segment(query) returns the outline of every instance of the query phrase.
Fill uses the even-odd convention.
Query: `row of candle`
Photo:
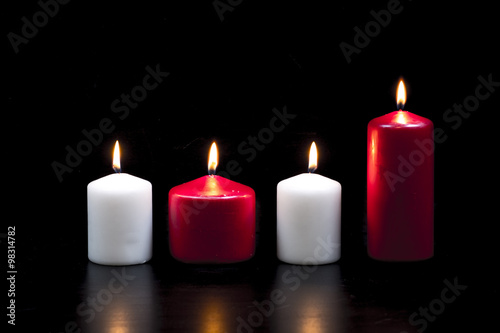
[[[367,160],[367,206],[368,252],[372,258],[389,261],[412,261],[430,258],[433,254],[433,126],[430,120],[402,110],[405,98],[404,86],[401,80],[398,90],[398,102],[399,110],[374,119],[368,125]],[[251,259],[255,252],[255,193],[253,189],[215,174],[218,161],[217,146],[213,143],[209,153],[208,175],[174,187],[169,192],[168,209],[169,243],[172,256],[180,261],[188,263],[233,263]],[[280,260],[294,264],[325,264],[337,261],[340,257],[341,231],[341,185],[336,181],[314,173],[317,166],[317,148],[313,141],[310,151],[308,172],[281,181],[277,186],[277,255]],[[152,257],[152,186],[150,182],[121,172],[117,141],[112,165],[116,173],[91,182],[88,187],[88,258],[95,263],[111,265],[126,265],[144,263]],[[427,148],[424,153],[418,148],[423,146]]]

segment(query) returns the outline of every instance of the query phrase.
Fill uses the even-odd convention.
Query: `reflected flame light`
[[[113,168],[116,173],[120,173],[121,172],[120,153],[120,149],[118,140],[117,140],[114,147],[113,158],[113,165],[112,163]]]
[[[303,313],[301,317],[300,325],[298,326],[299,332],[304,333],[319,333],[324,332],[324,322],[320,319],[322,319],[321,306],[318,304],[314,304],[314,300],[308,300],[302,310]]]
[[[378,163],[377,149],[378,145],[378,135],[377,131],[372,131],[369,145],[370,145],[369,151],[370,151],[371,156],[368,156],[368,164],[369,162],[368,171],[368,184],[372,184],[376,181],[377,177],[378,171],[377,167]]]
[[[226,317],[226,309],[222,301],[214,297],[209,297],[204,303],[201,312],[200,324],[202,325],[199,331],[205,333],[210,333],[227,332],[228,330],[227,324],[228,320]]]
[[[309,156],[309,160],[308,171],[309,173],[313,173],[317,168],[317,164],[318,156],[316,145],[314,141],[313,141],[311,145]]]
[[[130,323],[129,322],[128,313],[128,309],[126,304],[117,304],[117,306],[113,306],[110,310],[108,319],[109,319],[107,330],[108,333],[130,333],[129,327]]]
[[[401,124],[407,124],[407,122],[406,111],[399,110],[396,115],[394,120],[395,120],[396,123]]]
[[[218,163],[218,154],[217,147],[215,142],[213,142],[210,149],[208,161],[208,173],[211,177],[212,176],[215,174],[217,165]]]

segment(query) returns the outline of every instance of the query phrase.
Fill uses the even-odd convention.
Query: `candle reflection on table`
[[[165,275],[161,283],[164,288],[164,294],[168,297],[170,306],[163,308],[162,318],[163,324],[162,328],[168,332],[197,332],[201,333],[218,332],[236,332],[238,323],[236,319],[240,314],[246,312],[250,303],[255,299],[254,290],[248,280],[248,274],[252,274],[246,268],[239,266],[186,265],[181,267],[177,275]]]
[[[157,331],[159,322],[155,320],[160,312],[156,295],[152,269],[149,264],[128,266],[102,266],[88,262],[87,273],[81,295],[81,302],[77,307],[78,325],[82,333],[93,332],[125,333],[138,331],[147,332]]]
[[[204,296],[201,301],[201,308],[200,315],[199,328],[198,332],[206,333],[217,332],[226,332],[230,331],[228,323],[228,312],[229,304],[214,294],[210,295],[210,292]]]
[[[274,314],[269,318],[271,331],[282,332],[300,332],[305,333],[328,332],[346,332],[344,310],[346,302],[346,297],[341,288],[340,267],[334,264],[319,266],[300,266],[281,264],[277,269],[274,288],[282,291],[286,299],[276,310]]]

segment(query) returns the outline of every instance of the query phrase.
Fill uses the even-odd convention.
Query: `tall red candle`
[[[387,261],[410,261],[423,260],[433,256],[434,234],[433,230],[434,178],[434,156],[433,123],[428,119],[402,110],[405,100],[404,85],[401,80],[398,90],[398,105],[401,109],[371,120],[368,125],[367,160],[367,218],[368,254],[375,259]]]
[[[209,175],[194,180],[177,186],[171,189],[169,193],[169,236],[171,255],[178,260],[187,263],[230,263],[244,261],[253,257],[255,250],[255,191],[249,187],[219,176],[214,175],[217,161],[214,161],[215,142],[212,146],[209,163]]]

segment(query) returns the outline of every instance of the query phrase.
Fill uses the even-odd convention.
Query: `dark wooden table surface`
[[[228,265],[189,265],[177,262],[158,247],[153,260],[145,264],[130,266],[102,266],[87,261],[81,250],[74,253],[54,253],[53,258],[66,261],[58,262],[48,259],[20,269],[23,273],[18,275],[17,316],[17,330],[25,327],[36,328],[39,332],[289,332],[450,332],[463,328],[479,331],[490,326],[499,307],[489,301],[498,298],[497,280],[493,267],[473,263],[465,256],[459,257],[438,248],[435,258],[426,261],[410,263],[389,263],[373,261],[363,252],[344,246],[345,254],[338,263],[319,266],[297,266],[279,262],[272,251],[260,248],[255,257],[248,262]]]

